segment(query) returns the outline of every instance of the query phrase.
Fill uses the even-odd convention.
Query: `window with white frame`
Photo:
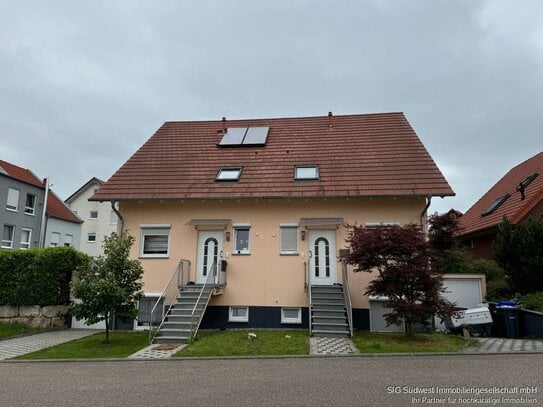
[[[29,249],[31,245],[32,233],[32,229],[26,228],[22,228],[20,244],[20,248],[23,249]]]
[[[0,247],[3,248],[9,248],[9,249],[13,248],[13,242],[15,230],[15,226],[11,225],[4,225],[3,230],[2,239]]]
[[[319,180],[319,169],[318,165],[300,165],[295,167],[294,176],[294,180]]]
[[[240,176],[242,171],[242,167],[237,167],[233,168],[224,168],[220,169],[217,175],[215,180],[218,181],[239,181]]]
[[[25,206],[25,211],[24,209],[25,214],[32,215],[36,214],[35,213],[36,199],[36,195],[28,193],[26,197]]]
[[[113,211],[111,211],[110,214],[110,225],[117,225],[118,221],[118,217],[116,213]]]
[[[229,306],[229,322],[249,322],[249,311],[248,307],[231,306],[230,308]]]
[[[298,224],[280,224],[281,238],[281,246],[280,250],[281,254],[296,254],[298,251]]]
[[[98,211],[90,211],[89,219],[94,220],[98,219]]]
[[[249,238],[250,240],[250,225],[244,224],[235,224],[234,227],[234,252],[238,254],[250,254]]]
[[[8,193],[6,209],[12,211],[17,211],[18,207],[20,192],[18,189],[10,188],[8,188]]]
[[[60,245],[60,240],[61,234],[58,232],[52,232],[51,235],[51,239],[50,246],[51,246],[55,247]]]
[[[301,324],[301,308],[296,308],[284,307],[282,308],[281,309],[281,323],[284,324]]]
[[[137,325],[148,327],[150,322],[154,325],[159,325],[163,317],[162,313],[164,305],[164,298],[159,295],[153,295],[145,294],[144,297],[139,299],[138,306],[138,310]],[[151,314],[153,308],[159,299],[160,298],[159,304],[155,309],[153,313]]]
[[[92,243],[96,242],[96,233],[88,233],[87,238],[87,242]]]
[[[67,234],[66,233],[64,240],[64,246],[73,246],[73,235]]]
[[[168,257],[169,249],[169,245],[170,225],[141,225],[141,244],[140,255],[143,257]]]

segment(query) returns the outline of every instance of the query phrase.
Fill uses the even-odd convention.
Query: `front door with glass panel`
[[[308,242],[309,246],[310,266],[310,283],[313,285],[331,285],[337,282],[336,271],[336,230],[310,230]]]
[[[205,283],[209,275],[212,271],[213,263],[218,265],[223,254],[223,231],[199,231],[198,236],[198,246],[197,269],[197,273],[196,282],[200,284]]]

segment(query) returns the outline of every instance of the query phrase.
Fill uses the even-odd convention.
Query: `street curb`
[[[95,363],[100,362],[104,363],[111,362],[164,362],[168,363],[188,360],[193,361],[234,360],[260,360],[303,359],[321,359],[326,358],[330,359],[349,358],[364,358],[387,357],[407,357],[460,356],[464,356],[483,357],[501,355],[543,355],[543,351],[511,351],[509,352],[431,352],[409,353],[364,353],[344,355],[268,355],[246,356],[222,356],[190,357],[175,357],[164,359],[134,358],[113,358],[91,359],[30,359],[20,360],[14,359],[0,360],[0,364],[5,363],[12,363],[16,364],[27,363],[58,363],[81,362]]]

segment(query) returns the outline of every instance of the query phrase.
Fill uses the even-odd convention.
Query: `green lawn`
[[[357,331],[353,338],[353,342],[361,353],[404,353],[427,352],[455,352],[467,346],[478,346],[478,341],[467,339],[458,336],[439,334],[416,334],[410,338],[402,333],[381,333],[362,331]]]
[[[148,332],[127,332],[115,331],[110,333],[110,343],[104,344],[105,333],[100,333],[38,351],[17,357],[17,359],[75,359],[98,358],[121,358],[126,357],[147,346],[149,336]]]
[[[0,323],[0,338],[6,338],[30,332],[36,330],[24,324],[16,323]]]
[[[181,357],[218,356],[243,356],[266,355],[305,355],[309,354],[309,340],[308,331],[265,331],[253,330],[249,331],[244,330],[240,331],[219,331],[199,333],[197,339],[193,341],[174,356]],[[256,334],[256,339],[248,339],[248,332]]]

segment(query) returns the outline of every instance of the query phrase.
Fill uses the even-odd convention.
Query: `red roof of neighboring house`
[[[23,168],[2,160],[0,160],[0,174],[8,175],[10,177],[19,181],[44,189],[45,187],[44,183],[39,179],[28,169]]]
[[[83,221],[69,209],[59,197],[52,191],[50,191],[48,196],[47,205],[47,212],[48,216],[63,220],[74,223],[83,223]]]
[[[8,176],[21,182],[45,189],[45,184],[36,177],[31,171],[2,160],[0,160],[0,173]],[[49,216],[75,223],[83,223],[83,221],[78,217],[50,190],[48,197],[47,204],[47,213]]]
[[[502,178],[467,211],[460,219],[460,226],[462,229],[462,235],[465,235],[493,227],[499,224],[505,215],[514,224],[522,220],[543,198],[543,151],[513,168]],[[524,199],[521,199],[519,184],[526,180],[531,174],[539,174],[529,184],[524,187]],[[509,194],[508,198],[492,212],[484,216],[482,215],[485,211],[489,212],[489,209],[496,200],[507,195]]]
[[[249,198],[392,196],[445,196],[455,194],[402,113],[379,114],[215,121],[167,122],[126,162],[94,196],[92,200],[186,199],[197,198]],[[224,128],[256,127],[270,127],[265,146],[220,147]],[[316,164],[319,168],[319,181],[294,181],[294,166]],[[215,178],[222,167],[243,167],[239,182],[216,182]]]

